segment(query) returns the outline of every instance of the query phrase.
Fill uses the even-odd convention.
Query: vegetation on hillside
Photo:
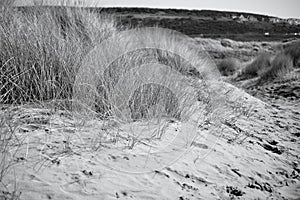
[[[269,41],[276,40],[281,40],[293,37],[300,37],[294,33],[300,33],[300,25],[293,25],[286,23],[270,23],[271,16],[261,15],[248,13],[228,12],[205,10],[194,10],[172,9],[133,8],[85,8],[88,10],[98,13],[103,13],[114,14],[116,17],[116,22],[119,26],[126,27],[151,27],[156,26],[175,30],[194,37],[227,38],[244,41],[255,40]],[[233,17],[234,16],[238,17],[242,16],[246,18],[255,18],[257,21],[240,21]],[[28,11],[28,7],[22,7],[18,8],[24,12]],[[266,33],[270,33],[267,35],[263,35]]]
[[[293,41],[284,46],[284,54],[285,54],[291,57],[292,61],[293,61],[293,65],[296,67],[300,67],[300,40],[295,40],[297,41]]]
[[[219,62],[217,66],[219,71],[220,71],[221,75],[225,76],[229,76],[234,74],[240,67],[241,64],[238,59],[232,58],[227,58],[223,59],[220,63]]]
[[[271,66],[271,54],[266,52],[261,52],[254,60],[245,66],[243,70],[242,68],[241,74],[239,75],[240,79],[247,79],[259,76],[261,74],[265,71],[269,69]]]
[[[3,10],[0,16],[0,44],[1,48],[0,53],[0,84],[0,102],[5,103],[19,103],[31,101],[40,101],[54,99],[71,98],[75,76],[83,58],[96,45],[116,32],[114,21],[106,16],[100,16],[82,9],[72,10],[63,7],[59,9],[32,7],[27,12],[23,12],[12,9]]]
[[[290,72],[293,68],[293,64],[292,60],[290,56],[283,53],[278,53],[272,61],[271,63],[271,67],[262,73],[260,77],[262,82],[272,80],[276,78],[283,77],[286,73]]]

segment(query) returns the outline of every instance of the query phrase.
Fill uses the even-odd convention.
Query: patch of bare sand
[[[295,106],[292,111],[279,109],[252,96],[228,84],[215,85],[219,92],[224,92],[231,88],[227,106],[219,110],[225,116],[237,107],[235,103],[253,108],[248,116],[242,115],[237,119],[225,121],[220,125],[211,124],[204,127],[197,127],[196,132],[197,137],[186,150],[175,148],[185,144],[186,135],[181,131],[185,123],[173,120],[164,120],[157,124],[153,123],[146,125],[142,121],[134,124],[121,124],[116,121],[103,122],[74,118],[70,113],[62,112],[53,112],[43,109],[23,108],[18,110],[22,125],[17,134],[25,140],[18,157],[22,158],[13,169],[5,181],[11,188],[16,180],[19,189],[22,193],[21,198],[30,200],[41,199],[171,199],[272,199],[299,199],[300,190],[299,141],[297,137],[289,131],[291,128],[300,131],[299,118],[300,106]],[[139,139],[135,141],[131,134],[137,134]],[[159,135],[164,128],[164,135]]]

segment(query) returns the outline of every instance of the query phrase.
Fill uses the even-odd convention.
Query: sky
[[[261,14],[279,17],[284,18],[300,18],[300,0],[61,0],[63,1],[82,1],[86,5],[96,6],[103,7],[141,7],[164,8],[174,8],[197,9],[201,10],[205,9],[227,11],[250,12],[250,13]],[[28,4],[31,0],[17,0],[17,4]],[[59,0],[33,0],[35,1],[54,2]]]

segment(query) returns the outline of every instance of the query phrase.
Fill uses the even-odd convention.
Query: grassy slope
[[[281,40],[300,36],[294,36],[291,34],[300,32],[300,25],[291,25],[284,23],[280,23],[274,24],[269,22],[271,17],[272,16],[261,15],[248,13],[226,12],[206,10],[194,10],[172,9],[135,8],[87,8],[90,10],[97,12],[113,14],[117,17],[117,23],[121,26],[133,27],[142,26],[157,26],[171,29],[179,31],[190,36],[198,36],[200,35],[206,37],[217,38],[224,37],[242,41],[256,40],[265,41]],[[234,15],[238,16],[242,14],[246,17],[251,16],[257,18],[258,22],[250,22],[240,23],[230,18]],[[19,9],[26,12],[29,7],[19,7]],[[270,36],[264,36],[264,32],[269,32]]]
[[[225,37],[240,40],[281,40],[292,36],[284,34],[288,33],[296,33],[300,32],[300,26],[294,26],[282,23],[274,24],[269,22],[271,16],[260,15],[248,13],[226,12],[203,10],[162,9],[138,8],[104,8],[102,11],[116,14],[119,18],[119,23],[123,25],[128,25],[135,26],[139,25],[148,26],[152,26],[157,25],[161,27],[173,29],[191,36],[203,35],[209,37]],[[253,22],[239,23],[230,18],[233,15],[240,15],[242,14],[246,17],[251,16],[257,18],[259,22]],[[269,32],[272,37],[264,37],[262,33]],[[244,34],[248,34],[245,37]]]

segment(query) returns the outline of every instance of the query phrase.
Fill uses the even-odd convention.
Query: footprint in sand
[[[201,143],[198,143],[194,141],[192,144],[192,146],[193,146],[203,149],[207,149],[210,148],[206,145]]]

